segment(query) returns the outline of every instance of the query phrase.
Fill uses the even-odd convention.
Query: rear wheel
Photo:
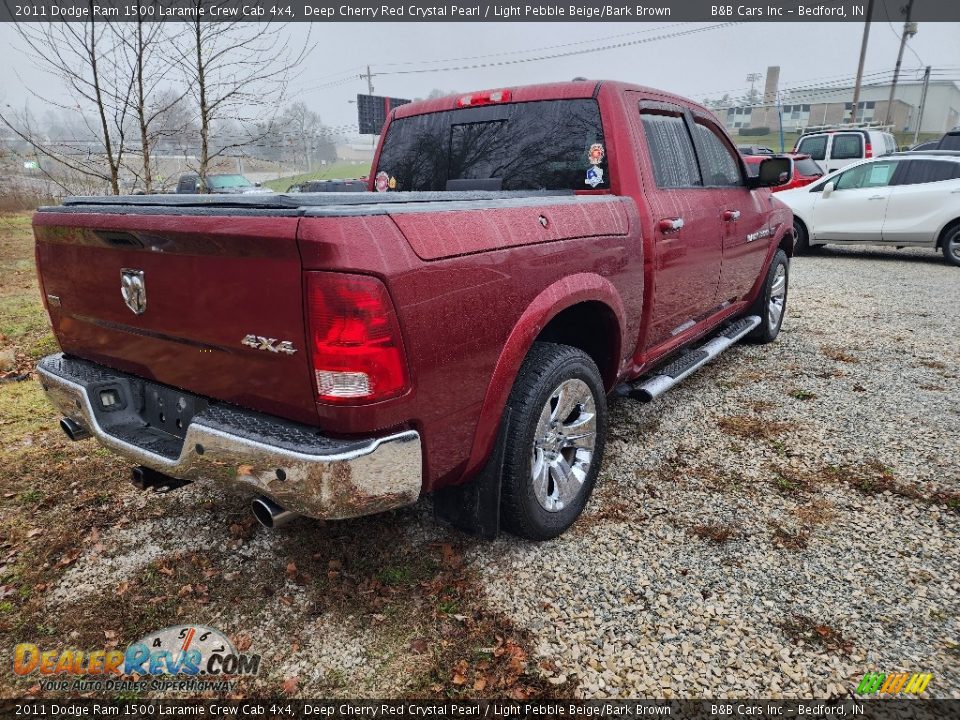
[[[810,249],[809,240],[809,235],[805,225],[800,221],[795,218],[793,224],[794,232],[796,238],[794,248],[794,254],[799,255],[807,253]]]
[[[946,230],[941,245],[944,256],[947,262],[956,266],[960,266],[960,222]]]
[[[569,346],[550,343],[535,343],[522,367],[510,396],[511,426],[505,449],[501,508],[503,525],[511,533],[530,540],[544,540],[556,537],[566,530],[581,514],[592,491],[602,459],[606,426],[606,397],[599,371],[591,358],[580,350]]]
[[[758,315],[761,319],[760,324],[746,337],[750,341],[762,344],[772,342],[779,334],[786,308],[789,276],[789,260],[786,254],[782,249],[778,249],[770,265],[764,285],[748,314]]]

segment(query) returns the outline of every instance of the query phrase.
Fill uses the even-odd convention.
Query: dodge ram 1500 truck
[[[742,337],[765,343],[775,339],[783,321],[793,240],[791,212],[766,189],[787,181],[787,160],[768,158],[750,178],[732,141],[708,109],[672,94],[618,82],[579,81],[481,92],[402,105],[389,116],[372,167],[369,192],[247,196],[187,195],[73,198],[35,213],[36,256],[45,303],[62,352],[42,360],[37,372],[71,439],[91,436],[136,463],[133,480],[141,487],[199,480],[242,487],[255,493],[254,513],[268,527],[298,515],[329,519],[348,518],[410,505],[429,492],[439,517],[488,537],[502,527],[530,540],[556,537],[575,521],[588,500],[602,461],[609,395],[653,399]]]

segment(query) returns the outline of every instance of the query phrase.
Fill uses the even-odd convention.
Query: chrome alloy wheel
[[[558,512],[571,503],[578,496],[589,473],[596,443],[596,402],[589,387],[582,379],[567,379],[554,389],[543,408],[535,431],[531,460],[531,470],[534,493],[539,504],[548,512]]]
[[[776,269],[775,273],[771,286],[768,307],[768,321],[770,329],[776,329],[779,325],[784,309],[787,287],[787,275],[786,268],[783,264],[779,264]]]

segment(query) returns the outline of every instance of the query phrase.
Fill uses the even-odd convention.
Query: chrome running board
[[[657,369],[654,374],[641,381],[618,388],[618,394],[643,402],[649,402],[661,395],[723,352],[758,326],[762,319],[754,314],[735,321],[727,326],[717,335],[697,349],[691,349],[666,365]]]

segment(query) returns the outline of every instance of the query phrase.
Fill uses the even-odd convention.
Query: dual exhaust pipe
[[[253,500],[251,506],[252,512],[256,520],[264,527],[268,529],[277,529],[289,523],[300,515],[281,506],[266,497],[258,497]],[[60,420],[60,426],[64,433],[73,441],[78,441],[91,437],[91,433],[84,427],[70,418],[65,417]],[[157,484],[153,476],[167,477],[143,467],[134,468],[133,480],[135,485],[141,489]]]

